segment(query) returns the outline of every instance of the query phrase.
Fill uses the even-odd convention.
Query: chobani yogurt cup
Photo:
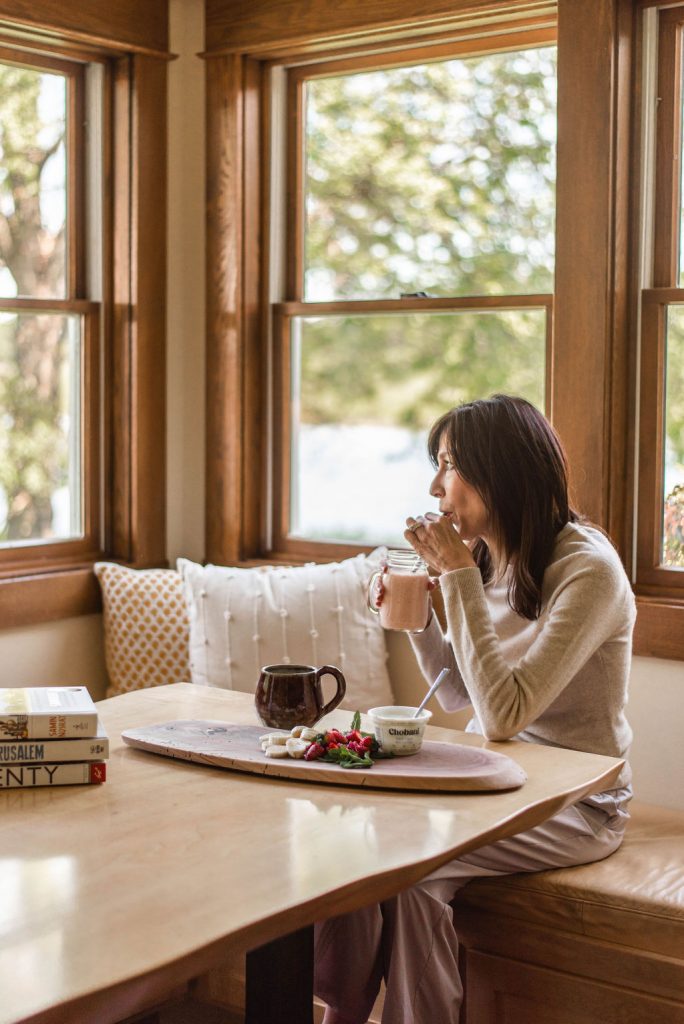
[[[416,754],[421,748],[425,728],[432,714],[429,710],[423,709],[417,718],[413,717],[417,709],[409,706],[387,706],[369,709],[368,714],[371,721],[375,736],[384,751],[399,756]]]

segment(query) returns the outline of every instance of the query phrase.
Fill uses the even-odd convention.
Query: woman
[[[632,737],[625,715],[635,604],[629,583],[614,547],[601,531],[582,521],[568,502],[566,460],[558,437],[542,415],[525,400],[499,395],[452,409],[434,424],[427,445],[437,471],[429,493],[439,499],[440,515],[409,517],[404,537],[438,574],[448,627],[446,637],[432,612],[423,632],[409,635],[424,676],[430,682],[445,665],[450,671],[437,695],[444,709],[454,711],[472,704],[474,715],[467,728],[492,740],[518,739],[624,758]],[[470,878],[586,863],[606,857],[621,844],[631,792],[629,768],[624,769],[613,790],[589,797],[528,832],[498,842],[448,863],[417,885],[389,901],[323,923],[316,928],[315,992],[328,1004],[324,1024],[361,1024],[367,1020],[383,977],[387,985],[382,1024],[457,1024],[462,995],[456,932],[449,901]]]

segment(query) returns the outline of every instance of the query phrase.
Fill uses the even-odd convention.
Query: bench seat
[[[578,867],[472,881],[453,902],[463,945],[463,970],[466,988],[465,1024],[669,1024],[684,1024],[684,813],[633,802],[631,819],[622,848],[604,861]]]

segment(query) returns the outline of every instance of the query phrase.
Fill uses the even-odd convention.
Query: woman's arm
[[[471,705],[471,700],[458,669],[452,646],[443,633],[437,617],[433,612],[427,627],[422,633],[407,633],[415,653],[422,673],[430,685],[445,666],[449,669],[449,673],[436,693],[437,700],[445,711],[456,711]]]
[[[441,584],[450,635],[456,661],[486,738],[497,740],[510,738],[528,726],[553,702],[601,645],[624,626],[627,631],[633,622],[634,604],[627,582],[607,563],[586,560],[552,594],[537,636],[519,662],[511,667],[502,657],[499,641],[492,623],[480,574],[478,568],[466,568],[443,574]]]

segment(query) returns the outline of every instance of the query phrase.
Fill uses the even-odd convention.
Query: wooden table
[[[176,719],[208,718],[245,723],[256,721],[251,696],[179,683],[102,701],[98,708],[112,745],[107,782],[103,785],[0,792],[0,1024],[91,1024],[108,1024],[153,1004],[181,983],[214,968],[235,954],[256,948],[322,919],[386,897],[413,883],[455,855],[531,827],[586,794],[610,787],[623,763],[612,758],[523,743],[493,743],[453,730],[430,729],[429,738],[486,746],[511,756],[527,771],[529,782],[513,792],[461,795],[345,788],[277,780],[170,760],[125,746],[119,737],[122,729]],[[326,721],[347,725],[351,713],[337,710]]]

